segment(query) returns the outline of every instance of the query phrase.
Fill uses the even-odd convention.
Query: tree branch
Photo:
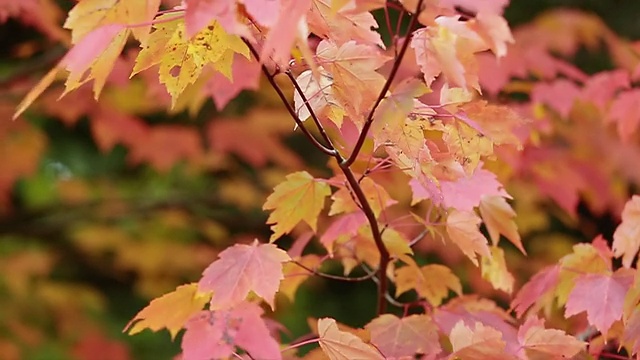
[[[309,131],[304,125],[301,119],[297,115],[292,105],[290,104],[285,95],[275,81],[274,75],[270,74],[266,66],[262,65],[262,70],[273,89],[274,89],[290,114],[298,126],[313,145],[317,147],[322,152],[330,156],[334,156],[338,152],[334,149],[331,149],[320,143]],[[244,39],[243,40],[259,63],[260,61],[260,57],[258,52],[248,40]]]
[[[351,155],[341,163],[341,168],[343,165],[346,167],[350,166],[356,159],[365,141],[372,123],[375,112],[377,108],[386,95],[398,71],[412,37],[412,32],[417,23],[419,13],[422,6],[423,0],[419,0],[417,6],[416,10],[412,16],[408,29],[408,31],[400,51],[394,62],[394,63],[388,78],[379,95],[371,109],[368,115],[360,135]]]
[[[328,148],[335,151],[334,158],[335,156],[339,163],[343,161],[343,159],[333,144],[331,140],[327,134],[323,126],[315,113],[302,89],[295,78],[289,70],[285,72],[303,101],[306,107],[310,113],[311,117],[325,142],[328,144]]]
[[[291,73],[287,74],[310,112],[314,122],[318,127],[323,138],[327,142],[328,146],[322,144],[308,131],[292,106],[274,79],[274,75],[270,73],[266,67],[262,65],[263,72],[296,123],[313,144],[324,153],[333,157],[337,160],[340,168],[345,176],[350,187],[361,206],[371,228],[372,236],[380,256],[379,266],[376,271],[378,288],[378,304],[377,311],[378,315],[386,313],[388,281],[386,272],[390,259],[390,254],[383,241],[379,225],[376,216],[350,166],[352,165],[362,147],[372,123],[375,111],[389,89],[398,71],[401,62],[407,50],[411,37],[411,33],[416,24],[419,11],[422,7],[423,0],[419,0],[416,11],[413,15],[410,23],[408,33],[398,56],[395,61],[388,79],[380,93],[370,112],[351,156],[345,160],[335,148],[297,82]],[[243,39],[256,59],[260,61],[259,54],[250,42]]]

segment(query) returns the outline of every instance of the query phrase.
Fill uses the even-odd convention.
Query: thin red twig
[[[407,33],[401,49],[395,60],[388,78],[379,95],[371,109],[358,139],[352,153],[349,158],[342,162],[341,166],[349,167],[356,159],[367,137],[370,128],[373,122],[374,115],[377,108],[386,95],[398,71],[403,58],[407,50],[412,37],[412,32],[417,23],[420,10],[422,7],[423,0],[419,0],[417,6],[416,10],[411,18]]]

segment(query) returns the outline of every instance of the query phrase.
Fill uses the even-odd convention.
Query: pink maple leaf
[[[250,60],[235,52],[232,67],[232,75],[233,81],[230,80],[220,72],[215,72],[212,78],[207,82],[206,91],[211,94],[218,110],[221,110],[243,90],[257,90],[259,85],[259,79],[261,68],[258,62]]]
[[[242,0],[239,2],[244,3],[247,13],[258,23],[264,26],[269,27],[274,26],[277,22],[281,8],[281,0]]]
[[[417,352],[425,355],[421,358],[426,360],[435,358],[437,354],[441,352],[441,348],[439,343],[437,327],[429,315],[413,315],[403,318],[399,318],[394,315],[388,314],[383,314],[366,325],[366,329],[370,331],[371,335],[371,343],[375,345],[386,358],[392,358],[396,359],[413,357]]]
[[[340,235],[356,235],[360,227],[367,222],[366,217],[363,212],[359,211],[350,213],[337,217],[335,221],[327,228],[322,236],[321,235],[320,241],[325,247],[330,254],[333,253],[333,244]]]
[[[515,310],[517,317],[521,317],[538,299],[554,289],[557,285],[559,281],[559,276],[560,266],[551,266],[544,269],[531,278],[531,280],[523,286],[515,297],[511,304],[511,308]]]
[[[234,34],[244,35],[244,28],[237,20],[237,12],[236,14],[237,5],[235,0],[185,0],[185,24],[187,36],[191,37],[210,24],[215,19],[224,29],[227,33]]]
[[[616,123],[619,136],[623,142],[630,142],[640,123],[640,108],[637,103],[640,103],[640,89],[635,89],[621,93],[615,98],[609,110],[607,117],[608,121]]]
[[[290,58],[291,50],[296,38],[299,33],[298,29],[299,25],[304,24],[304,18],[311,6],[311,0],[283,0],[280,13],[276,22],[267,35],[262,49],[261,58],[263,61],[270,56],[273,61],[281,66],[287,65]]]
[[[560,79],[550,83],[546,83],[542,82],[535,85],[532,91],[531,96],[532,101],[538,103],[544,103],[560,114],[564,118],[568,117],[575,100],[581,95],[580,90],[576,84],[571,81],[564,79]]]
[[[514,353],[517,351],[517,333],[515,327],[511,324],[512,318],[502,309],[497,306],[493,301],[485,299],[480,299],[475,296],[465,296],[448,302],[447,304],[434,310],[433,318],[442,333],[450,333],[456,324],[461,323],[469,327],[473,327],[479,323],[497,330],[502,334],[502,339],[507,343],[507,352]]]
[[[483,196],[500,196],[510,198],[509,194],[505,191],[501,183],[497,180],[496,175],[489,171],[478,167],[470,177],[462,177],[454,181],[440,181],[444,205],[449,208],[454,208],[461,211],[473,211],[473,208],[479,206]]]
[[[256,239],[252,245],[237,244],[220,252],[218,260],[214,261],[204,272],[199,284],[199,288],[206,291],[210,289],[213,293],[210,305],[211,309],[222,309],[230,307],[244,300],[250,290],[262,297],[273,309],[275,294],[278,290],[280,282],[284,277],[282,271],[282,263],[291,259],[287,253],[272,244],[259,244]]]
[[[593,76],[588,78],[584,85],[580,98],[593,103],[604,112],[606,104],[613,99],[617,92],[622,89],[628,89],[630,86],[630,79],[628,71],[623,69],[617,69],[619,70],[607,71],[598,73]]]
[[[565,317],[567,317],[586,311],[588,322],[605,335],[613,323],[622,317],[625,296],[630,288],[633,281],[633,273],[627,269],[623,268],[612,274],[585,274],[578,277],[566,303]]]
[[[254,358],[279,360],[281,356],[278,343],[271,335],[265,321],[261,316],[263,312],[259,306],[253,303],[242,302],[230,309],[218,311],[202,311],[194,315],[185,326],[186,330],[182,342],[183,360],[195,360],[221,358],[226,358],[232,355],[236,347],[240,347],[249,353]]]
[[[544,320],[535,317],[531,317],[518,329],[518,340],[521,346],[519,353],[520,358],[542,358],[567,359],[572,357],[585,348],[586,343],[580,341],[574,337],[566,334],[564,331],[553,329],[546,329],[544,326]]]
[[[125,26],[121,24],[110,24],[98,28],[85,35],[62,59],[61,63],[69,72],[82,74],[87,70],[97,57],[101,54],[108,48],[112,41],[119,32],[125,30]]]

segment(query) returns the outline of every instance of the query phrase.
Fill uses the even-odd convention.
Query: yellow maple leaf
[[[415,289],[419,296],[427,299],[429,303],[436,307],[442,304],[442,302],[448,295],[450,290],[454,291],[457,295],[462,295],[462,286],[459,279],[448,267],[438,264],[431,264],[419,268],[415,262],[409,256],[403,256],[401,259],[409,265],[398,269],[395,271],[396,283],[396,297],[407,291]]]
[[[276,186],[273,193],[269,196],[263,206],[263,210],[273,210],[268,219],[266,224],[272,224],[271,228],[273,232],[269,242],[273,242],[285,234],[290,232],[301,220],[307,223],[315,233],[317,225],[317,219],[320,212],[324,207],[325,199],[331,192],[329,184],[325,182],[319,181],[305,171],[289,174],[285,181]]]
[[[445,132],[443,139],[447,145],[451,153],[458,163],[462,164],[466,172],[471,175],[483,157],[489,157],[494,153],[492,140],[466,124],[461,122],[455,122],[450,124],[445,125]]]
[[[171,334],[173,339],[190,317],[202,309],[204,305],[208,302],[211,296],[211,292],[198,292],[198,288],[197,283],[190,283],[190,284],[178,286],[175,291],[164,295],[151,301],[149,305],[139,312],[127,325],[124,330],[129,332],[130,336],[138,333],[147,328],[153,331],[157,331],[163,328],[167,328]]]
[[[77,3],[70,11],[64,24],[64,28],[72,30],[72,41],[74,44],[78,42],[86,35],[97,28],[108,24],[137,25],[132,30],[135,37],[141,41],[145,40],[149,33],[151,25],[145,26],[139,26],[142,24],[149,23],[155,16],[159,8],[160,0],[84,0]]]
[[[373,238],[370,225],[366,224],[359,229],[357,236],[342,236],[335,242],[338,244],[346,245],[355,256],[358,262],[366,262],[370,267],[375,267],[379,264],[380,258],[380,253]],[[392,258],[401,258],[408,254],[412,255],[413,251],[409,245],[409,240],[403,234],[392,228],[386,228],[381,236],[384,244],[387,250]],[[349,266],[349,261],[344,269],[349,269],[349,273],[353,267]],[[355,266],[358,263],[351,263]]]
[[[486,280],[490,282],[495,289],[502,290],[508,293],[512,293],[515,279],[511,273],[507,269],[505,260],[504,251],[500,248],[494,245],[491,249],[491,257],[482,257],[481,261],[482,277]]]
[[[238,53],[248,58],[250,57],[249,49],[239,36],[227,34],[219,23],[213,22],[191,38],[187,38],[184,19],[180,18],[171,20],[171,14],[158,17],[158,23],[153,26],[155,29],[145,41],[141,42],[142,49],[137,58],[132,74],[133,75],[150,67],[159,64],[159,81],[164,84],[172,98],[172,106],[175,106],[178,97],[186,88],[190,84],[194,83],[200,76],[205,66],[210,65],[215,69],[231,80],[231,69],[234,53]]]
[[[502,196],[497,196],[483,196],[480,203],[479,210],[494,245],[497,245],[501,234],[502,234],[508,239],[524,254],[526,254],[514,219],[516,215],[511,207]]]
[[[491,253],[487,244],[487,240],[479,230],[480,218],[474,212],[464,211],[452,210],[447,218],[446,225],[446,230],[450,240],[454,242],[471,261],[477,266],[478,264],[477,255],[490,257]]]
[[[375,214],[377,218],[384,209],[396,203],[384,188],[376,183],[370,177],[366,177],[361,180],[360,185],[374,214]],[[360,207],[354,200],[354,196],[349,189],[345,187],[333,194],[332,198],[333,202],[330,209],[329,215],[331,216],[339,214],[360,211]]]

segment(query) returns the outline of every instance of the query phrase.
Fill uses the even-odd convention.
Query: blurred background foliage
[[[196,280],[221,249],[235,242],[269,237],[261,205],[275,184],[294,169],[308,168],[327,177],[326,159],[293,131],[293,124],[267,85],[254,93],[243,93],[223,110],[217,110],[210,99],[193,91],[170,113],[165,112],[168,96],[152,77],[139,76],[127,81],[132,59],[125,53],[100,101],[96,103],[86,86],[58,101],[62,83],[49,90],[24,117],[11,122],[14,108],[24,94],[64,54],[66,35],[50,24],[61,24],[72,1],[42,1],[38,19],[4,16],[0,7],[0,48],[4,49],[0,64],[0,359],[170,359],[179,352],[179,341],[171,342],[168,332],[154,334],[147,331],[131,337],[121,333],[125,325],[149,300],[174,289],[177,285]],[[527,190],[509,189],[521,203],[516,203],[519,219],[530,257],[512,255],[507,260],[521,282],[540,264],[551,262],[569,251],[573,242],[588,241],[600,231],[610,236],[616,225],[614,215],[594,214],[583,207],[577,221],[566,221],[552,204],[527,201]],[[294,339],[308,332],[305,318],[330,315],[347,324],[362,327],[371,317],[376,302],[373,283],[349,283],[314,279],[301,286],[293,303],[279,296],[276,317],[291,333],[284,335]],[[594,13],[623,38],[640,40],[640,2],[633,0],[513,0],[505,13],[512,26],[523,25],[550,8],[570,7]],[[424,263],[436,256],[456,265],[470,292],[492,295],[501,300],[462,260],[442,252],[433,244],[422,249],[433,255],[421,259]],[[606,51],[578,51],[575,62],[588,73],[610,67]],[[340,273],[340,267],[326,271]]]

